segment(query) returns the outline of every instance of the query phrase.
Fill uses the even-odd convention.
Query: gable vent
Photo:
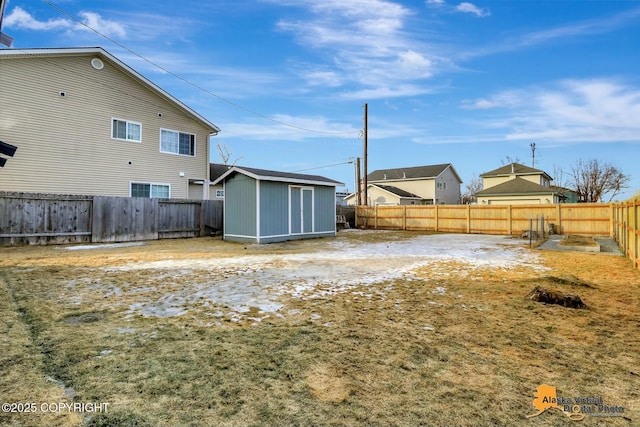
[[[103,61],[98,58],[93,58],[91,61],[91,65],[94,69],[98,70],[102,70],[104,67],[104,65]]]

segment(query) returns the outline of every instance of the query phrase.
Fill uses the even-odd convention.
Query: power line
[[[338,163],[327,165],[310,168],[293,171],[294,172],[300,172],[312,170],[320,169],[341,165],[347,164],[351,164],[355,161],[354,160],[353,158],[350,158],[350,160]]]
[[[312,133],[330,135],[346,135],[359,132],[361,130],[344,132],[330,132],[322,131],[306,128],[281,121],[252,110],[216,94],[205,88],[169,70],[127,47],[83,22],[70,13],[59,7],[52,2],[43,0],[43,2],[58,12],[66,16],[75,22],[83,26],[121,48],[167,74],[187,84],[236,108],[245,112],[283,126]]]

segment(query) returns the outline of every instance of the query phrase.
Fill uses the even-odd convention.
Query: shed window
[[[170,185],[166,184],[138,183],[132,182],[130,185],[130,189],[131,197],[159,198],[170,198]]]
[[[124,140],[137,142],[141,142],[141,124],[124,120],[116,119],[112,119],[112,138]]]
[[[171,130],[161,129],[160,142],[160,152],[191,156],[195,156],[195,135]]]

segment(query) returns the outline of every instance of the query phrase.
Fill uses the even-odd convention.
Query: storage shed
[[[230,241],[268,243],[297,239],[331,236],[336,236],[336,186],[345,184],[320,176],[282,172],[234,166],[215,180],[212,184],[224,183],[224,213],[223,238]]]

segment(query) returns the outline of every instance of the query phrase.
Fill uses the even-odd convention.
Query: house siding
[[[390,185],[418,196],[424,199],[435,199],[435,182],[433,178],[422,179],[399,181],[394,181],[390,180],[371,182],[373,184]]]
[[[435,197],[438,204],[460,204],[460,183],[451,169],[447,168],[436,178],[435,191]],[[443,183],[445,188],[438,188],[438,183]]]
[[[0,190],[53,193],[129,196],[130,182],[169,183],[172,198],[189,198],[189,179],[207,179],[208,149],[211,129],[188,116],[186,112],[104,57],[93,53],[79,55],[12,58],[0,57],[0,66],[3,81],[0,93],[0,133],[2,140],[17,146],[19,150],[3,169]],[[160,128],[196,134],[195,157],[160,153]],[[113,117],[142,124],[142,142],[135,142],[111,139],[111,121]],[[89,62],[99,56],[105,66],[100,70],[94,69]]]
[[[238,174],[227,179],[225,183],[224,222],[224,231],[225,235],[254,237],[249,240],[255,240],[257,227],[257,199],[256,195],[257,181],[250,177]],[[227,220],[227,218],[233,218],[233,220]]]
[[[487,177],[483,178],[483,188],[486,189],[501,184],[517,177],[537,184],[544,186],[546,181],[541,174],[535,175],[514,175],[495,177]]]
[[[550,194],[515,195],[493,196],[477,196],[477,204],[502,205],[511,205],[534,204],[543,204],[556,203],[558,202],[557,197],[550,193]]]

